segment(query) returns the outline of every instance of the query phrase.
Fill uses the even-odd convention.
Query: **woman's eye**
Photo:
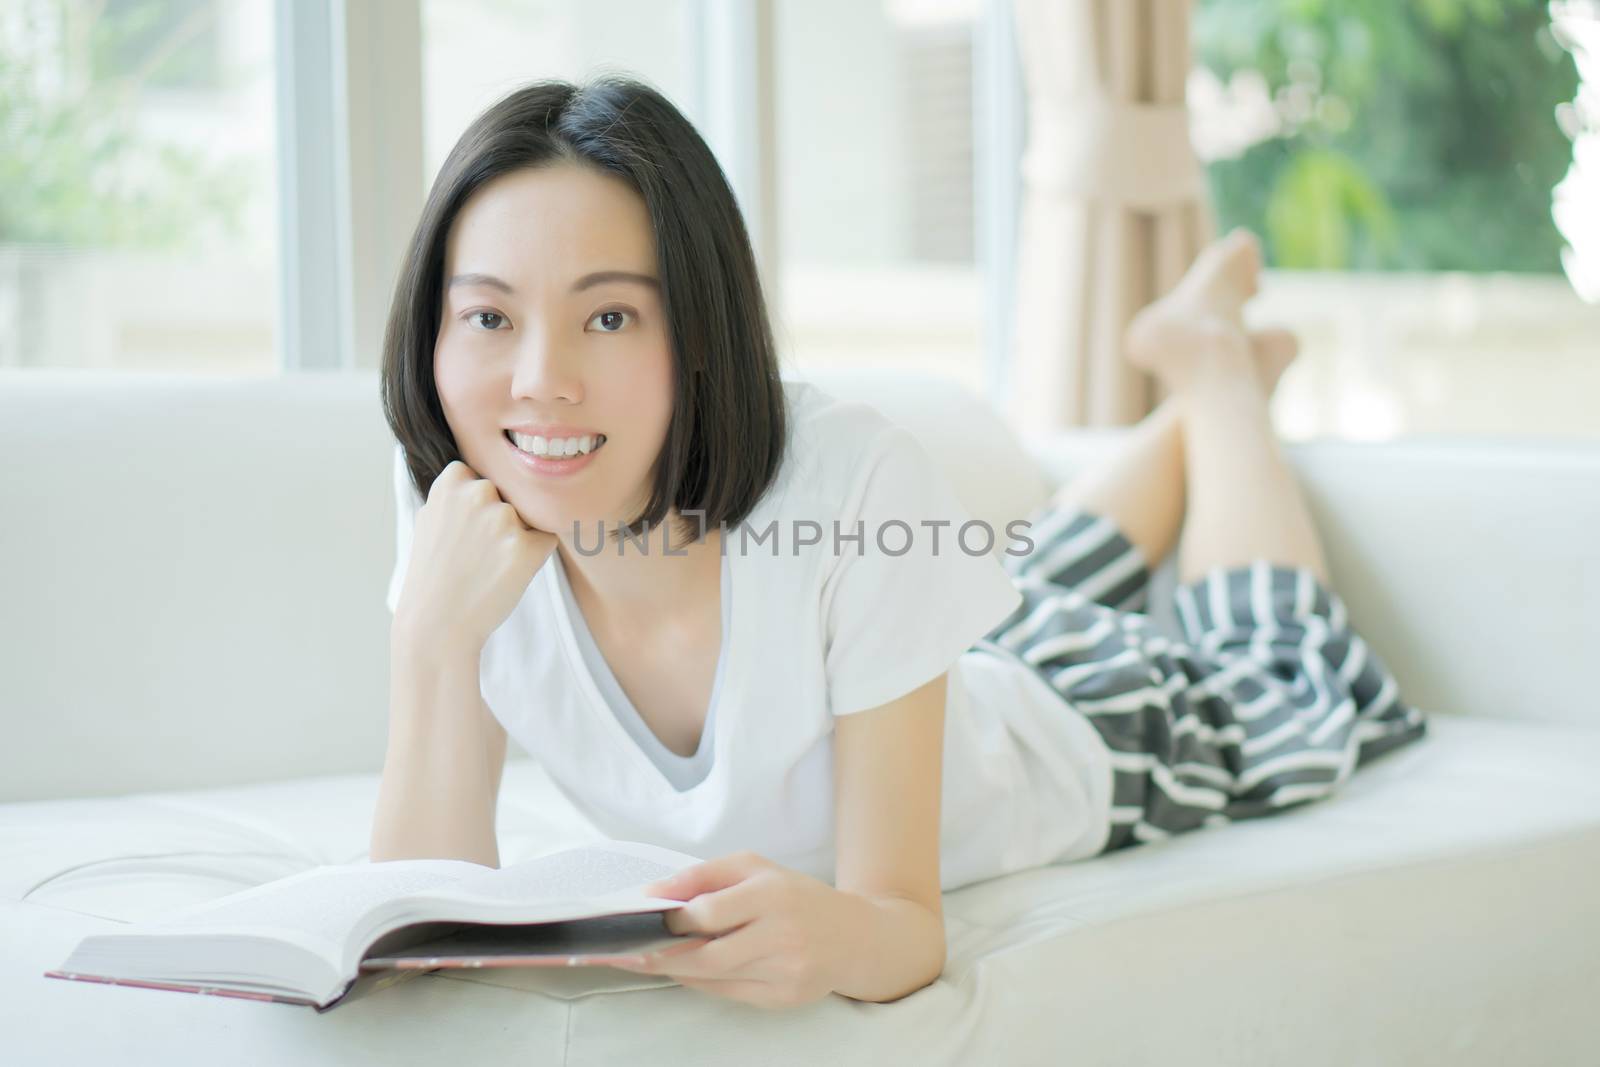
[[[485,311],[471,312],[467,317],[470,321],[480,323],[485,318],[494,320],[498,323],[504,320],[504,317],[498,313]],[[485,327],[491,332],[498,328],[495,324]]]
[[[618,310],[610,310],[596,314],[589,322],[601,322],[601,332],[618,332],[622,327],[624,318],[630,316],[629,312]]]

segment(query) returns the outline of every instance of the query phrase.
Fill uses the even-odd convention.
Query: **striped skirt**
[[[1395,679],[1349,624],[1344,603],[1306,568],[1259,561],[1212,571],[1176,588],[1174,608],[1186,640],[1172,640],[1154,629],[1147,608],[1150,568],[1141,551],[1109,518],[1052,502],[1033,514],[1030,554],[1003,558],[1024,602],[978,644],[993,653],[1015,656],[1035,670],[1095,726],[1110,750],[1113,771],[1111,825],[1105,852],[1203,827],[1280,812],[1333,794],[1357,767],[1425,735],[1424,714],[1400,700]]]

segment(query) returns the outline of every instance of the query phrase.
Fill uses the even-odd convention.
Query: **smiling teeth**
[[[532,436],[510,431],[509,435],[516,447],[529,454],[554,458],[561,458],[591,452],[606,440],[605,435],[586,435],[578,437],[551,439],[536,435]]]

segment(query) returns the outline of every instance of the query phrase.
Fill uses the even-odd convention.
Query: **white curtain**
[[[1135,312],[1170,289],[1214,233],[1202,169],[1190,143],[1184,96],[1190,64],[1190,0],[1014,0],[1017,34],[1026,84],[1028,131],[1023,163],[1015,326],[1008,403],[1013,424],[1026,433],[1044,434],[1070,426],[1109,426],[1136,422],[1160,401],[1157,383],[1121,359],[1122,333]]]

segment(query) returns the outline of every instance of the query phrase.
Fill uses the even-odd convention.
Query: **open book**
[[[127,927],[127,931],[87,936],[49,977],[233,996],[314,1006],[322,1012],[345,1000],[365,973],[374,972],[368,990],[405,975],[443,967],[570,965],[600,964],[704,936],[671,934],[661,913],[683,906],[683,901],[645,896],[641,887],[701,862],[699,858],[646,843],[612,840],[555,851],[499,869],[461,860],[408,860],[324,866]]]

